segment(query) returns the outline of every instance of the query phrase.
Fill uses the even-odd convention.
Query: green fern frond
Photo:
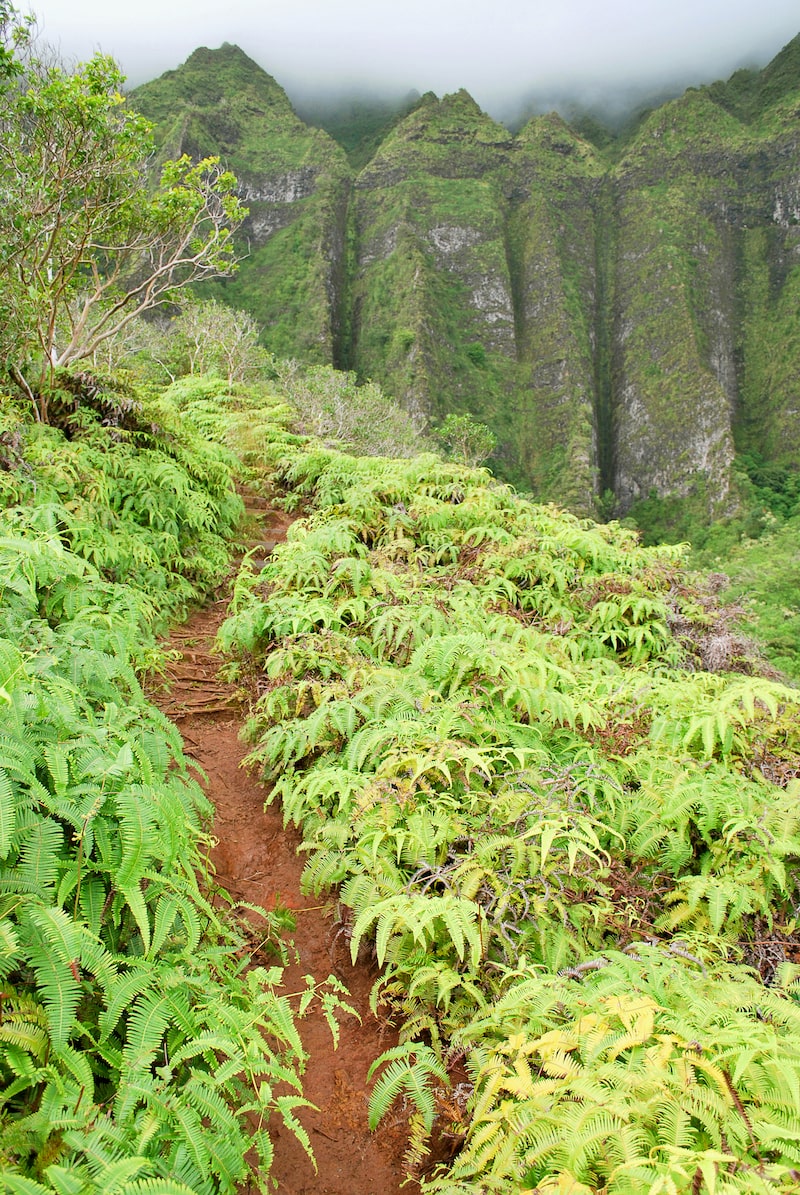
[[[170,1178],[146,1178],[130,1182],[119,1188],[115,1195],[197,1195],[196,1187],[191,1187]]]
[[[161,1044],[165,1030],[169,1022],[170,996],[146,992],[136,997],[128,1016],[127,1040],[124,1051],[125,1063],[132,1073],[141,1073],[148,1066]]]
[[[9,855],[14,837],[17,823],[17,805],[14,791],[7,773],[0,766],[0,859],[5,860]]]
[[[421,1116],[427,1133],[431,1131],[436,1113],[435,1093],[430,1089],[434,1080],[445,1086],[450,1085],[447,1072],[440,1060],[430,1048],[414,1043],[405,1043],[387,1051],[371,1065],[367,1079],[372,1078],[378,1068],[382,1066],[386,1068],[376,1082],[370,1097],[368,1122],[370,1129],[374,1131],[396,1099],[403,1096],[408,1098]]]
[[[78,968],[81,956],[80,928],[70,921],[65,911],[59,908],[38,907],[31,910],[29,916],[37,931],[35,947],[30,950],[29,961],[36,974],[47,1017],[53,1047],[57,1052],[65,1046],[76,1022],[76,1014],[81,995],[81,989]]]
[[[276,1109],[280,1112],[283,1122],[302,1147],[312,1163],[316,1174],[317,1166],[310,1140],[308,1133],[294,1114],[294,1110],[300,1107],[316,1107],[310,1101],[294,1096],[280,1095],[275,1098]]]
[[[144,963],[140,961],[134,968],[118,977],[109,987],[106,1006],[100,1013],[99,1026],[103,1037],[109,1037],[114,1031],[121,1015],[133,1002],[136,997],[140,995],[156,982],[156,974]]]
[[[52,1187],[46,1187],[34,1180],[18,1174],[0,1172],[0,1189],[8,1192],[12,1195],[52,1195]]]

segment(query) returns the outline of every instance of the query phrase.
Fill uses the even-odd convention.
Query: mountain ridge
[[[334,363],[376,380],[413,412],[436,422],[451,411],[473,414],[499,436],[494,466],[516,484],[589,515],[613,492],[616,512],[624,514],[650,495],[681,498],[714,517],[736,507],[735,456],[758,443],[770,459],[797,468],[800,428],[793,395],[800,384],[800,337],[796,316],[800,294],[800,181],[796,117],[800,110],[800,34],[761,72],[737,72],[727,81],[690,89],[642,117],[636,128],[601,147],[579,134],[558,114],[535,115],[515,134],[483,112],[467,91],[420,97],[405,115],[389,121],[371,157],[358,169],[325,131],[303,124],[280,86],[237,47],[196,50],[183,66],[132,92],[131,101],[156,123],[159,142],[173,152],[221,152],[239,177],[251,214],[245,230],[250,251],[236,279],[215,285],[214,294],[251,311],[263,326],[265,343],[278,354]]]

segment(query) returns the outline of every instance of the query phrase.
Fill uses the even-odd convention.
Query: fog
[[[132,4],[110,4],[108,0],[42,0],[32,6],[45,40],[56,45],[65,57],[82,59],[99,49],[116,57],[133,86],[180,64],[196,46],[235,42],[284,86],[294,101],[345,92],[401,95],[413,89],[443,94],[464,86],[487,111],[501,119],[510,119],[524,101],[540,107],[574,101],[607,107],[632,106],[642,99],[726,76],[740,66],[762,66],[800,30],[798,0],[550,0],[323,0],[170,0],[139,0]]]

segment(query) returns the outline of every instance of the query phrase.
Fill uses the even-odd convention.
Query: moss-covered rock
[[[373,130],[350,145],[351,163],[330,136],[299,121],[281,87],[236,47],[196,51],[182,67],[137,90],[132,99],[155,123],[163,152],[220,153],[237,173],[249,208],[246,256],[235,279],[216,285],[218,295],[253,312],[275,353],[343,365],[379,382],[414,413],[438,423],[450,412],[469,414],[489,425],[498,439],[492,466],[519,486],[588,514],[603,510],[645,509],[650,495],[714,516],[735,508],[734,453],[754,450],[785,467],[796,467],[800,454],[800,125],[800,38],[794,39],[763,72],[739,71],[729,81],[691,90],[643,117],[623,135],[588,142],[556,115],[534,118],[515,136],[487,116],[464,90],[440,99],[429,92],[405,113],[383,114]]]
[[[198,48],[182,66],[134,90],[130,101],[156,125],[156,136],[162,155],[220,156],[236,174],[250,214],[241,232],[243,258],[236,277],[206,288],[224,300],[251,312],[263,327],[266,344],[279,355],[300,355],[311,361],[329,362],[339,354],[346,211],[350,172],[344,152],[325,132],[307,127],[295,114],[282,87],[236,46],[225,44],[219,49]]]

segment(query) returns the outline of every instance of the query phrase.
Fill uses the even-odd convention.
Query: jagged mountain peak
[[[205,67],[209,66],[217,68],[226,63],[235,64],[251,71],[255,74],[262,74],[267,73],[235,43],[223,42],[220,46],[214,49],[203,46],[197,48],[188,57],[184,65],[191,68],[197,66]]]
[[[744,123],[752,123],[772,108],[800,95],[800,34],[797,34],[762,71],[744,68],[738,70],[726,80],[714,82],[701,89],[723,108]]]
[[[397,123],[378,150],[373,161],[373,166],[386,159],[405,154],[409,147],[414,147],[413,153],[425,153],[425,147],[451,145],[455,154],[459,147],[506,148],[511,144],[512,138],[508,130],[485,113],[465,88],[439,98],[432,92],[425,93],[411,111]]]
[[[596,508],[597,496],[613,493],[620,514],[656,496],[723,513],[735,508],[733,454],[756,445],[766,460],[797,464],[800,429],[795,403],[800,372],[800,199],[796,163],[800,42],[798,37],[762,72],[740,71],[727,82],[693,89],[641,116],[622,132],[588,140],[556,112],[531,118],[515,137],[485,113],[467,91],[410,98],[384,110],[370,127],[360,107],[339,123],[339,143],[297,118],[280,86],[236,46],[197,50],[182,67],[136,92],[135,102],[163,127],[162,152],[221,153],[238,176],[249,211],[242,268],[214,292],[254,314],[264,329],[264,342],[279,355],[335,363],[377,380],[412,410],[434,421],[453,411],[466,412],[491,425],[499,441],[494,465],[518,484],[587,514]],[[356,132],[360,160],[348,163],[341,145]]]
[[[477,117],[482,117],[486,115],[468,91],[463,87],[452,93],[445,94],[440,102],[442,108],[452,111]]]
[[[156,140],[168,154],[188,153],[195,157],[218,153],[240,174],[246,175],[270,162],[296,166],[307,160],[312,145],[316,157],[326,162],[339,158],[344,165],[344,153],[324,131],[309,128],[296,114],[284,89],[237,45],[226,43],[215,49],[200,46],[181,66],[134,90],[129,99],[156,126]]]
[[[729,107],[719,102],[719,98],[709,87],[687,89],[682,95],[663,104],[645,117],[627,145],[622,160],[622,164],[630,166],[643,157],[663,159],[682,155],[688,152],[694,154],[729,150],[740,143],[746,135],[746,129],[739,115]]]
[[[409,115],[398,126],[398,130],[437,126],[443,131],[449,128],[469,127],[489,131],[501,140],[508,140],[509,136],[508,131],[481,109],[479,105],[466,89],[462,88],[454,92],[446,94],[440,98],[432,92],[427,92]]]
[[[157,124],[174,118],[178,109],[189,107],[204,111],[234,104],[270,111],[289,119],[296,119],[288,96],[278,82],[235,44],[223,43],[219,48],[198,47],[182,65],[135,89],[131,94],[132,102]]]
[[[590,165],[598,171],[603,168],[600,153],[594,145],[576,132],[564,118],[556,112],[531,117],[516,135],[515,142],[520,147],[530,149],[538,149]]]
[[[766,109],[784,98],[800,91],[800,34],[797,34],[762,71],[760,77],[761,105]]]

